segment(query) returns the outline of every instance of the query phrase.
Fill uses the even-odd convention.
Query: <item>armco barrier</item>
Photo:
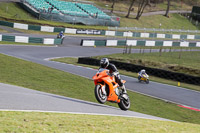
[[[145,67],[138,65],[137,65],[126,63],[115,61],[109,61],[114,64],[115,64],[118,69],[126,70],[129,71],[134,72],[138,72],[142,69],[145,69],[148,74],[151,75],[158,77],[172,80],[180,82],[182,82],[190,84],[200,85],[200,77],[197,77],[180,73],[173,72],[160,69],[155,68]],[[87,57],[82,57],[78,59],[78,63],[92,65],[100,66],[99,65],[100,60],[95,59]]]
[[[50,44],[54,45],[53,44],[57,45],[62,44],[62,39],[59,39],[55,38],[57,39],[51,38],[38,38],[34,37],[18,36],[2,35],[0,33],[0,41],[16,42],[21,43],[37,43],[46,44]]]
[[[148,40],[144,41],[136,40],[82,40],[80,45],[83,46],[126,46],[124,45],[131,46],[160,46],[177,47],[200,47],[200,42],[194,42],[178,41],[154,41]]]
[[[14,23],[6,21],[0,21],[0,25],[6,26],[14,28],[22,29],[27,30],[33,30],[47,32],[57,32],[64,31],[65,33],[74,34],[83,34],[100,35],[113,36],[130,37],[147,38],[152,38],[173,39],[182,40],[187,39],[192,40],[196,39],[200,39],[200,35],[187,35],[169,34],[153,33],[149,33],[131,32],[114,31],[96,30],[78,29],[71,28],[55,27],[47,26],[33,25],[17,23]]]

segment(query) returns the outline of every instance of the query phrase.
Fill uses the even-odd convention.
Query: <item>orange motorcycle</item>
[[[100,68],[96,74],[93,77],[94,82],[95,86],[95,91],[94,89],[95,96],[98,102],[103,104],[107,101],[118,103],[119,108],[123,110],[128,110],[130,107],[130,103],[129,96],[125,93],[123,93],[121,89],[120,89],[118,84],[115,80],[115,77],[109,73],[109,70]],[[123,80],[123,84],[124,83],[127,81]]]

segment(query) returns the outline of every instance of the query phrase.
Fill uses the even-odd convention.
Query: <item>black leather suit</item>
[[[108,69],[110,74],[113,74],[115,77],[116,82],[118,83],[120,87],[124,85],[123,84],[118,71],[115,65],[111,63],[109,63],[109,65],[104,69]]]

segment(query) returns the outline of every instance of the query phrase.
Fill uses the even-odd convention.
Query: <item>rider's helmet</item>
[[[145,70],[143,68],[141,71],[142,74],[145,74]]]
[[[100,66],[101,68],[105,68],[109,65],[109,61],[108,58],[102,58],[100,62]]]
[[[63,33],[63,31],[59,32],[62,33]]]

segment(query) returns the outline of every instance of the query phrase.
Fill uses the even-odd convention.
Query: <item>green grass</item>
[[[183,2],[182,4],[178,1],[171,1],[170,6],[171,4],[170,9],[171,10],[186,10],[191,11],[192,10],[192,6],[187,4]],[[165,11],[167,7],[167,1],[163,2],[165,3],[158,4],[156,8],[158,8],[155,10],[164,10]]]
[[[0,32],[7,32],[5,30],[0,28]]]
[[[156,28],[158,29],[161,22],[162,26],[159,28],[166,29],[182,29],[189,30],[187,29],[194,30],[198,30],[198,28],[192,24],[189,20],[182,16],[178,14],[169,14],[170,16],[170,18],[168,18],[162,15],[143,16],[142,16],[139,21],[135,19],[134,18],[136,17],[132,16],[129,18],[125,18],[123,15],[117,14],[121,17],[120,22],[120,27],[137,27],[152,28]]]
[[[75,132],[108,133],[113,132],[118,133],[123,132],[130,133],[137,132],[144,133],[148,132],[149,133],[178,133],[197,133],[200,129],[200,125],[187,123],[173,122],[164,121],[148,120],[149,119],[130,118],[121,117],[107,116],[87,115],[56,113],[48,113],[26,112],[9,112],[1,111],[0,114],[1,117],[0,122],[0,132],[68,132],[72,133]]]
[[[12,3],[0,2],[0,16],[5,16],[9,18],[13,18],[24,19],[35,19],[34,17],[29,14],[29,13],[24,11],[18,4],[14,3]]]
[[[149,49],[149,54],[150,52],[150,50],[157,49],[161,49],[162,48],[164,50],[165,49],[169,50],[170,48],[173,52],[173,50],[178,49],[180,50],[181,48],[186,51],[190,51],[195,49],[196,50],[200,50],[200,47],[180,47],[172,46],[174,47],[164,46],[165,47],[155,46],[131,46],[132,49],[141,49],[141,53],[143,49]],[[123,49],[127,47],[123,46],[107,46],[109,49],[109,47],[112,48],[123,48]],[[129,51],[130,46],[128,46],[127,48]]]
[[[0,82],[5,83],[16,85],[33,89],[46,92],[75,98],[93,102],[97,102],[95,98],[93,88],[94,90],[94,84],[92,80],[87,79],[74,75],[61,71],[30,62],[4,55],[0,54],[0,61],[1,59],[0,68]],[[146,96],[136,93],[129,91],[128,92],[131,102],[131,106],[130,110],[161,117],[178,121],[200,124],[200,116],[199,112],[194,111],[178,107],[177,105],[171,103],[167,103],[163,101]],[[107,105],[111,105],[117,107],[117,104],[111,103],[107,103]]]

